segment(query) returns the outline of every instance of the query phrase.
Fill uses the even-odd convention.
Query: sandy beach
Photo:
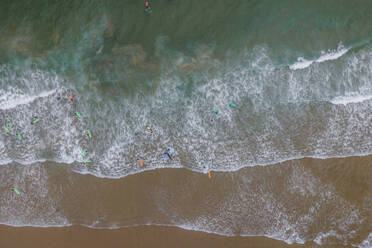
[[[58,164],[46,163],[36,167],[35,165],[22,167],[25,173],[35,176],[34,171],[45,170],[50,175],[48,182],[44,186],[48,188],[48,193],[44,199],[53,198],[59,203],[54,209],[53,216],[60,214],[67,217],[68,222],[74,226],[60,228],[16,227],[0,226],[0,247],[125,247],[312,247],[318,247],[315,243],[289,245],[284,242],[263,237],[241,237],[246,225],[259,233],[262,225],[260,214],[276,217],[278,211],[291,217],[292,208],[296,210],[296,215],[292,215],[293,222],[299,222],[304,214],[314,207],[315,200],[322,196],[323,191],[330,190],[328,200],[321,200],[322,205],[318,206],[314,221],[307,225],[328,227],[326,216],[332,212],[342,224],[350,213],[346,211],[359,211],[360,215],[368,219],[368,196],[371,156],[333,159],[304,159],[288,161],[271,166],[248,167],[235,172],[213,172],[210,180],[207,175],[183,169],[164,169],[152,170],[118,179],[107,179],[78,174],[62,168]],[[233,232],[233,237],[210,234],[206,232],[184,230],[177,227],[158,226],[157,223],[168,225],[182,225],[205,219],[205,227],[200,224],[195,228],[217,228],[224,232]],[[36,208],[36,212],[49,211],[41,202],[39,207],[27,194],[34,194],[26,188],[19,188],[22,192],[16,199],[21,204],[26,203]],[[357,244],[363,241],[368,235],[368,221],[360,227],[359,234],[349,242]],[[248,182],[245,196],[237,201],[229,196],[240,187]],[[265,227],[282,225],[283,220],[274,218]],[[342,243],[328,238],[329,247],[342,247]],[[255,193],[271,191],[264,199],[255,198]],[[271,208],[267,208],[267,202],[273,201],[273,196],[276,200]],[[316,233],[309,229],[306,234],[315,238]],[[226,202],[235,207],[226,209]],[[96,228],[81,227],[80,223]],[[127,228],[108,229],[115,227],[131,226]],[[296,230],[288,228],[289,235]],[[305,179],[313,185],[303,184]],[[176,218],[181,222],[174,222],[172,218]],[[219,214],[226,217],[219,220]],[[303,191],[314,191],[309,193]]]

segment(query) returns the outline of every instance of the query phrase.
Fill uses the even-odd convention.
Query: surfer
[[[84,158],[87,154],[88,150],[86,149],[84,149],[82,155]]]
[[[20,191],[16,188],[14,187],[13,189],[16,194],[19,195],[20,193]]]
[[[31,125],[33,125],[40,121],[40,119],[38,117],[34,116],[34,119],[31,123]]]
[[[81,116],[79,112],[75,112],[75,115],[79,118],[81,118]]]
[[[150,128],[152,127],[147,126],[147,130],[151,133],[153,133],[152,129]]]
[[[149,13],[151,12],[151,8],[149,4],[149,1],[145,1],[145,11]]]
[[[215,108],[213,112],[214,112],[214,116],[212,116],[211,121],[212,125],[214,121],[214,118],[216,118],[218,113],[218,112],[217,108]]]
[[[82,155],[84,158],[86,155],[88,150],[86,149],[84,149]]]
[[[163,156],[165,160],[166,158],[167,155],[172,161],[172,157],[168,152],[164,152]]]

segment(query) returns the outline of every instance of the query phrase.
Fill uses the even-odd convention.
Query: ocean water
[[[0,139],[1,197],[2,201],[0,223],[13,225],[59,226],[77,224],[106,228],[140,224],[172,225],[227,235],[263,235],[290,242],[338,242],[349,244],[359,230],[352,226],[364,221],[359,204],[351,204],[331,186],[306,170],[302,158],[342,158],[371,155],[372,44],[371,1],[319,1],[269,0],[253,1],[152,1],[152,14],[145,14],[142,1],[19,1],[0,2],[0,122],[2,132]],[[250,166],[259,179],[265,179],[265,166],[277,167],[270,177],[285,168],[291,172],[276,179],[285,192],[295,192],[305,198],[310,195],[318,197],[310,205],[299,209],[297,217],[290,215],[288,204],[295,201],[273,193],[271,182],[250,182],[257,180],[244,173],[237,183],[232,182],[218,207],[223,214],[203,205],[210,213],[194,212],[189,216],[179,213],[180,200],[172,204],[173,219],[160,218],[153,212],[140,220],[128,215],[133,221],[121,221],[122,215],[95,222],[93,213],[80,218],[70,218],[59,205],[61,198],[56,192],[50,198],[48,193],[50,177],[63,170],[60,186],[74,183],[73,175],[89,174],[97,178],[123,178],[130,175],[163,168],[184,168],[198,173],[219,172],[233,175]],[[16,184],[31,191],[28,205],[22,205],[9,190]],[[337,205],[345,206],[339,213],[329,214],[329,223],[315,225],[317,213]],[[264,209],[260,214],[265,221],[246,214],[251,208]],[[162,155],[169,146],[174,148],[173,160],[163,159]],[[352,243],[364,248],[370,239],[366,238]],[[105,207],[98,210],[108,217],[113,209]],[[172,196],[178,189],[161,189]],[[261,185],[256,191],[247,191],[251,185]],[[30,122],[37,117],[41,121],[34,125]],[[170,207],[157,205],[157,210]],[[144,166],[139,166],[138,159],[143,160]],[[89,129],[93,138],[86,136]],[[22,135],[22,140],[17,139],[17,133]],[[77,110],[82,118],[74,115]],[[19,210],[28,214],[18,215]],[[71,93],[74,101],[68,101]],[[14,124],[11,128],[8,119]]]

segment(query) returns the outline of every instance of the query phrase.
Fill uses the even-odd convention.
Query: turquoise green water
[[[142,48],[134,47],[128,49],[147,57],[140,61],[150,63],[142,69],[147,71],[151,68],[156,71],[159,62],[177,52],[194,57],[198,51],[198,44],[205,44],[213,48],[213,56],[222,60],[227,56],[235,56],[245,49],[264,44],[268,46],[271,55],[278,64],[291,64],[300,56],[315,57],[323,50],[335,49],[341,41],[348,48],[370,40],[372,28],[368,18],[372,5],[369,1],[276,1],[265,1],[235,1],[231,3],[224,1],[157,1],[152,3],[153,11],[150,16],[144,15],[142,1],[84,1],[74,2],[32,1],[2,2],[0,16],[2,39],[1,58],[5,61],[32,57],[48,68],[78,74],[90,74],[93,70],[100,82],[119,82],[122,76],[119,64],[127,61],[116,52],[119,47],[134,44]],[[136,82],[131,82],[129,88],[135,87]],[[102,47],[101,53],[97,56],[96,52]],[[116,68],[108,67],[111,62]],[[135,74],[144,73],[137,70]],[[140,76],[132,76],[138,80]]]
[[[90,145],[91,157],[96,163],[83,169],[96,175],[120,177],[138,171],[131,164],[139,157],[149,157],[151,168],[159,167],[159,155],[165,147],[175,146],[181,157],[162,166],[176,167],[183,166],[197,171],[216,170],[235,170],[247,165],[267,164],[302,156],[340,156],[369,153],[368,119],[363,111],[355,112],[364,120],[357,123],[354,111],[344,105],[345,101],[358,102],[368,100],[372,94],[370,60],[372,26],[369,16],[372,4],[366,1],[236,1],[229,3],[225,1],[156,1],[151,3],[153,12],[146,15],[142,1],[16,1],[4,1],[0,9],[0,60],[1,92],[0,105],[5,119],[13,118],[19,123],[28,123],[33,116],[40,116],[44,130],[25,129],[30,141],[25,147],[32,145],[31,153],[17,157],[5,149],[4,161],[31,161],[50,160],[72,163],[78,161],[81,148]],[[78,134],[91,128],[101,142],[89,143]],[[151,137],[144,132],[149,125],[156,131]],[[84,116],[78,123],[72,113],[77,111]],[[42,134],[44,140],[34,143],[31,138]],[[359,135],[352,135],[351,125],[356,125]],[[67,100],[69,94],[75,95],[73,104]],[[4,146],[11,147],[12,140],[4,140]],[[368,105],[362,104],[357,108],[368,109]],[[219,110],[219,115],[212,115],[215,108]],[[237,108],[228,107],[232,102]],[[318,123],[329,123],[321,127]]]

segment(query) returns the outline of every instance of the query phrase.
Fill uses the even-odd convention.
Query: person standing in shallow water
[[[168,152],[164,152],[163,156],[165,161],[166,157],[167,156],[168,156],[170,160],[171,159],[172,161],[172,157]]]

